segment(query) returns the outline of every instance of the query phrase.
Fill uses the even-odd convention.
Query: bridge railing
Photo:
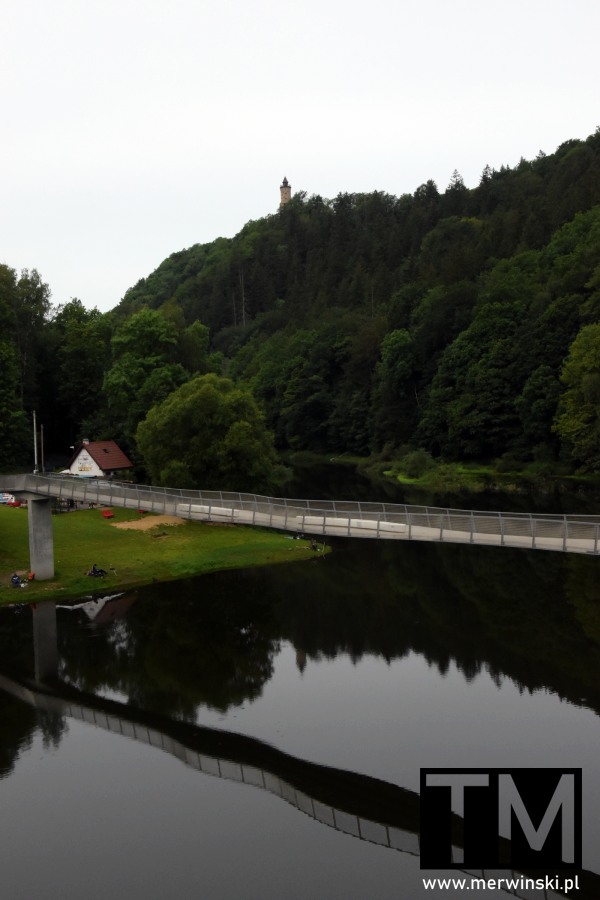
[[[277,498],[247,493],[210,490],[189,490],[96,479],[85,479],[69,476],[22,475],[9,478],[12,491],[32,491],[36,494],[105,505],[118,505],[150,512],[159,512],[212,521],[227,521],[321,534],[360,537],[385,537],[477,543],[577,551],[595,554],[600,553],[600,517],[563,514],[534,515],[529,513],[467,510],[375,502]]]

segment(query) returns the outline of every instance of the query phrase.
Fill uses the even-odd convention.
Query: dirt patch
[[[129,529],[145,531],[149,530],[157,526],[162,525],[174,526],[184,524],[185,520],[176,516],[168,515],[153,515],[137,520],[114,523],[110,523],[112,527],[123,529]]]

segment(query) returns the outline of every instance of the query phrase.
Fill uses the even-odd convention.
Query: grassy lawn
[[[437,463],[419,475],[411,477],[400,469],[394,467],[384,470],[383,474],[394,479],[401,484],[422,486],[426,488],[433,486],[442,489],[446,486],[476,489],[480,487],[488,486],[491,480],[504,481],[515,480],[516,474],[497,473],[492,466],[473,463]]]
[[[309,558],[314,556],[307,540],[291,540],[292,536],[257,528],[186,522],[176,526],[158,524],[147,531],[113,528],[111,523],[142,520],[148,518],[130,510],[114,509],[114,519],[105,520],[99,509],[77,511],[53,516],[55,579],[48,581],[33,581],[25,589],[17,591],[8,584],[13,571],[26,575],[29,565],[27,509],[0,506],[0,603],[31,601],[56,597],[75,597],[97,591],[135,586],[155,581],[168,581],[226,568],[240,568]],[[103,579],[87,577],[85,573],[94,563],[110,573]]]

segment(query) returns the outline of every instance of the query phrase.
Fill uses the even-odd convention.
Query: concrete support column
[[[58,670],[57,627],[56,612],[56,604],[52,602],[39,603],[32,606],[33,622],[34,652],[34,669],[36,681],[42,682],[56,678]]]
[[[54,559],[52,521],[52,501],[48,499],[31,499],[31,496],[28,500],[28,515],[30,558],[30,571],[35,573],[36,581],[54,578]]]

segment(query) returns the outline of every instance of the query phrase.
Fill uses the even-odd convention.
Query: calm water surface
[[[420,767],[582,767],[584,780],[584,867],[600,873],[600,721],[598,560],[567,555],[474,547],[339,541],[328,557],[265,569],[223,573],[175,584],[151,587],[104,602],[57,609],[56,665],[60,682],[77,690],[69,697],[57,687],[54,711],[37,708],[0,690],[0,889],[6,900],[67,900],[85,898],[382,898],[448,897],[459,893],[423,890],[414,814]],[[33,612],[0,608],[0,670],[8,675],[33,676]]]

